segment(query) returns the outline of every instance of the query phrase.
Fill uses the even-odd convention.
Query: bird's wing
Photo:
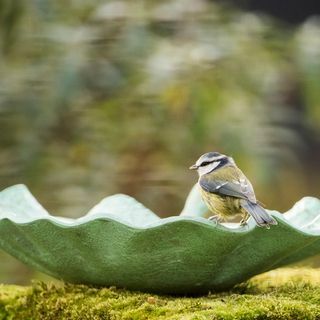
[[[222,180],[217,177],[208,175],[204,175],[200,178],[199,183],[202,188],[208,192],[226,196],[230,196],[247,200],[251,202],[256,203],[256,199],[251,183],[246,179],[244,175],[236,179],[232,179],[231,181]]]

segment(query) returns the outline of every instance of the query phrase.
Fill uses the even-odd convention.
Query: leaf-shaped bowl
[[[237,224],[217,224],[202,217],[207,210],[202,201],[197,187],[192,188],[181,215],[162,219],[129,196],[119,194],[105,198],[86,215],[78,219],[73,219],[51,216],[36,200],[24,185],[17,185],[0,192],[0,247],[29,266],[59,279],[74,283],[81,283],[97,285],[109,285],[150,292],[178,294],[190,294],[229,289],[255,275],[291,263],[296,262],[320,252],[320,200],[309,197],[303,198],[290,210],[283,214],[273,211],[268,212],[278,220],[278,225],[267,229],[257,227],[252,219],[247,225],[241,227]]]

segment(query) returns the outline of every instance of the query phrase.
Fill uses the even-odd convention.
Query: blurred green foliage
[[[25,183],[48,210],[59,215],[80,216],[104,196],[120,192],[130,194],[163,217],[179,213],[187,193],[196,180],[195,174],[187,169],[202,153],[213,150],[232,155],[253,183],[259,199],[272,209],[285,210],[304,195],[319,196],[320,126],[320,22],[314,18],[295,28],[289,28],[269,18],[220,6],[205,0],[139,1],[103,1],[99,0],[57,1],[18,1],[0,0],[0,189],[16,183]]]

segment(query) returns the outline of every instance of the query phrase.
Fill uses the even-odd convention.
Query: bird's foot
[[[211,216],[207,219],[214,222],[217,224],[221,221],[220,217],[217,215],[213,215],[215,216]]]
[[[250,217],[250,215],[246,213],[242,218],[240,222],[240,226],[242,226],[240,227],[248,225],[248,220]]]
[[[240,227],[244,227],[248,226],[248,225],[247,221],[240,221]]]
[[[248,224],[246,219],[242,219],[240,222],[240,226],[246,226]]]

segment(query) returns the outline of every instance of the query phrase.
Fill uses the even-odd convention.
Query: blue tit
[[[272,225],[276,225],[277,221],[267,213],[267,211],[258,203],[251,183],[237,166],[232,158],[217,152],[210,152],[202,155],[190,169],[198,171],[199,177],[198,183],[200,187],[202,198],[208,207],[216,216],[217,220],[223,219],[224,220],[231,218],[239,214],[242,215],[241,225],[245,224],[251,215],[259,226],[268,228]]]

